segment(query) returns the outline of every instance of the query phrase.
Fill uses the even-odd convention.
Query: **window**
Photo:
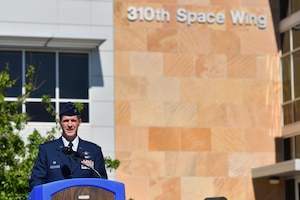
[[[289,180],[285,180],[284,184],[285,190],[285,199],[288,200],[294,200],[296,199],[295,192],[295,180],[293,179],[287,179]]]
[[[299,0],[292,0],[291,3],[291,14],[292,14],[300,10],[300,4]]]
[[[283,138],[283,146],[284,160],[300,159],[300,135],[295,135],[295,136]]]
[[[288,17],[293,14],[300,10],[300,4],[299,0],[281,0],[280,3],[280,19],[284,19],[284,18]]]
[[[23,84],[28,81],[25,76],[29,65],[33,65],[35,68],[34,81],[37,88],[27,100],[26,104],[22,110],[23,112],[27,112],[32,122],[52,122],[56,119],[45,111],[44,105],[40,103],[42,95],[50,95],[52,104],[55,108],[58,114],[61,107],[69,101],[83,103],[84,109],[82,112],[82,118],[83,122],[89,122],[89,106],[88,102],[89,96],[89,52],[81,52],[39,51],[31,51],[21,50],[19,51],[0,51],[0,69],[3,70],[8,65],[10,70],[9,72],[12,79],[18,79],[17,83],[10,89],[6,91],[6,101],[14,101],[24,91]]]
[[[294,141],[292,137],[290,138],[284,138],[283,141],[284,158],[284,160],[289,160],[294,159]]]
[[[300,121],[300,75],[299,77],[300,71],[300,48],[298,44],[295,49],[291,44],[291,51],[286,53],[281,56],[281,61],[282,83],[282,97],[283,103],[282,107],[283,111],[283,124],[286,125]],[[296,39],[295,35],[293,38]]]
[[[300,19],[296,21],[299,25],[294,26],[295,21],[296,12],[300,11],[300,4],[298,0],[291,0],[287,1],[281,1],[281,16],[280,18],[285,20],[281,22],[282,27],[286,27],[281,32],[281,60],[282,94],[282,102],[283,122],[283,126],[295,123],[300,121],[300,62]]]
[[[290,2],[287,0],[283,0],[285,1],[280,1],[280,19],[283,19],[290,15],[290,11],[288,10],[290,10],[289,5],[290,7]]]

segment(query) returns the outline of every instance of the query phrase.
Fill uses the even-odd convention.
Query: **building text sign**
[[[205,12],[192,12],[187,10],[183,8],[179,8],[176,12],[176,20],[181,23],[185,23],[190,26],[196,23],[201,24],[217,24],[221,25],[225,23],[226,19],[225,14],[220,12],[221,13]],[[149,22],[153,21],[162,22],[170,22],[171,19],[170,12],[162,8],[156,9],[149,7],[138,7],[130,6],[127,10],[127,19],[131,21],[136,21],[136,20]],[[256,26],[260,29],[265,29],[267,26],[267,19],[266,15],[259,15],[251,13],[244,11],[230,10],[230,19],[233,25],[241,25]]]

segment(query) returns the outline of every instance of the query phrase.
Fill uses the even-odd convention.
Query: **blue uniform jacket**
[[[59,139],[47,142],[39,145],[39,152],[31,173],[31,176],[29,182],[30,190],[32,190],[35,186],[54,181],[71,178],[99,178],[99,176],[92,170],[85,166],[79,163],[82,162],[87,165],[93,168],[101,174],[101,178],[107,179],[107,175],[103,156],[101,148],[97,145],[93,143],[83,140],[79,138],[79,142],[77,152],[85,157],[85,158],[72,157],[72,155],[67,155],[61,150],[64,146],[61,137]]]

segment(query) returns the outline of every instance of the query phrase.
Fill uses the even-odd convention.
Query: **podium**
[[[83,200],[81,199],[88,200],[125,200],[125,187],[123,183],[115,181],[105,179],[93,178],[76,178],[72,179],[68,179],[56,181],[37,186],[33,188],[28,197],[27,200]]]

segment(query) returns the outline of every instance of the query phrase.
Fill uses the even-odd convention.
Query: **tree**
[[[17,80],[12,80],[11,81],[8,64],[5,69],[0,72],[0,182],[1,180],[0,189],[0,200],[26,200],[29,193],[29,189],[28,180],[36,157],[38,152],[38,145],[46,141],[53,139],[56,132],[60,130],[58,123],[43,136],[36,130],[28,136],[26,144],[18,133],[25,128],[29,118],[28,114],[19,112],[19,108],[26,103],[26,100],[34,90],[38,89],[39,86],[36,85],[33,79],[35,70],[34,66],[29,66],[26,74],[27,82],[24,86],[25,88],[25,94],[21,94],[17,99],[17,101],[9,102],[5,101],[5,92],[15,84]],[[105,157],[105,161],[107,169],[115,169],[119,166],[120,161],[116,159],[114,160],[109,157]],[[50,97],[45,94],[42,98],[46,110],[53,115],[56,115],[55,111],[51,106],[50,101]],[[80,109],[80,104],[78,104],[78,109]]]

